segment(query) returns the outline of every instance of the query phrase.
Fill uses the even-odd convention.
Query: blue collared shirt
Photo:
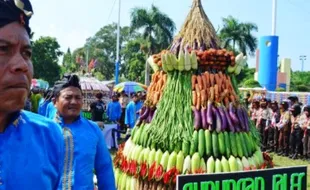
[[[65,173],[62,180],[63,181],[62,188],[65,189],[74,189],[93,190],[94,188],[93,178],[95,169],[98,182],[99,190],[114,190],[116,189],[111,157],[106,145],[102,132],[97,124],[80,116],[76,121],[71,124],[64,124],[62,118],[57,115],[55,119],[63,128],[63,132],[65,140],[65,154],[64,169]]]
[[[48,119],[33,113],[25,111],[16,114],[12,121],[8,126],[3,133],[0,133],[0,190],[4,189],[11,190],[55,190],[60,185],[63,169],[63,158],[64,160],[63,150],[64,144],[63,137],[60,126]]]

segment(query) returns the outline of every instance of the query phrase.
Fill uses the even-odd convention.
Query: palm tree
[[[258,41],[256,37],[251,33],[253,32],[257,32],[258,28],[256,24],[248,22],[244,23],[241,22],[235,18],[231,16],[226,17],[228,18],[223,18],[223,26],[220,30],[219,34],[220,40],[221,38],[223,48],[230,49],[235,52],[241,52],[246,55],[247,53],[252,56],[256,54],[255,53],[257,46]]]
[[[173,39],[173,36],[176,28],[173,20],[169,18],[166,14],[162,13],[158,8],[153,5],[150,10],[142,8],[134,8],[131,13],[131,31],[137,31],[142,29],[143,38],[150,43],[150,48],[148,54],[157,53],[160,49],[164,49],[168,47]]]
[[[131,31],[138,31],[142,30],[142,36],[148,43],[143,46],[148,47],[147,51],[146,56],[159,52],[162,49],[166,49],[171,44],[176,27],[172,19],[170,19],[167,15],[163,13],[156,7],[153,4],[150,10],[142,8],[134,8],[131,13]],[[149,74],[149,67],[147,63],[145,65],[145,84],[148,85],[150,77]]]

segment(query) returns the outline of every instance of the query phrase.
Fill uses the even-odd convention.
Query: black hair
[[[95,96],[96,98],[100,100],[101,99],[103,98],[103,94],[100,92],[98,92]]]
[[[66,75],[68,76],[63,76],[65,77],[61,80],[56,82],[54,86],[54,94],[53,92],[54,97],[59,97],[61,90],[62,90],[69,87],[75,87],[80,89],[81,91],[81,87],[79,81],[79,77],[76,75]]]

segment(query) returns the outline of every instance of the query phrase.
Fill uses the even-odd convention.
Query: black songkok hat
[[[76,75],[66,75],[62,80],[55,82],[54,89],[53,88],[54,92],[54,96],[58,96],[61,90],[62,90],[69,87],[75,87],[81,89],[81,87],[79,81],[79,77]]]
[[[0,28],[4,26],[13,22],[20,22],[26,29],[30,36],[31,30],[29,26],[29,21],[33,13],[32,5],[31,4],[29,0],[0,0]]]

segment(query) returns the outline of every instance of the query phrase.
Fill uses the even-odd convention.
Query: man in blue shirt
[[[120,119],[122,111],[121,104],[119,103],[117,95],[113,95],[112,97],[112,101],[110,102],[109,103],[107,109],[107,115],[109,120],[113,122],[117,122],[118,123]]]
[[[43,117],[26,111],[22,111],[26,99],[30,91],[30,87],[33,74],[33,68],[31,60],[31,50],[29,20],[32,13],[32,8],[29,0],[0,0],[0,101],[0,189],[17,190],[56,190],[61,181],[61,177],[63,170],[63,161],[64,157],[63,152],[64,143],[62,133],[59,125]]]
[[[62,126],[65,140],[65,150],[64,173],[62,181],[62,189],[75,189],[92,190],[94,189],[93,176],[93,171],[95,171],[98,181],[99,190],[114,190],[116,186],[114,176],[111,157],[106,145],[102,132],[97,124],[82,117],[80,114],[83,102],[81,87],[79,83],[79,78],[75,75],[73,75],[68,78],[65,78],[55,83],[54,90],[54,104],[57,109],[57,114],[55,120]]]

